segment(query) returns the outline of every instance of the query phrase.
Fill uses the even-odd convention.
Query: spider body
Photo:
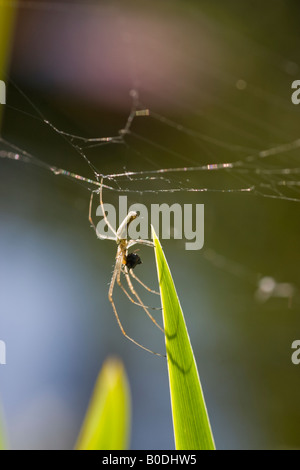
[[[113,309],[117,321],[123,335],[132,342],[143,349],[156,355],[161,356],[161,354],[152,351],[136,341],[126,333],[120,320],[113,297],[115,283],[116,282],[131,302],[141,307],[156,326],[163,332],[164,331],[151,314],[148,309],[153,307],[147,307],[142,301],[135,289],[131,280],[131,277],[138,282],[147,290],[158,295],[160,294],[146,286],[132,271],[137,265],[142,263],[140,256],[135,253],[128,253],[129,249],[136,244],[146,245],[154,248],[153,242],[147,240],[137,239],[128,239],[128,228],[131,222],[138,217],[138,212],[130,211],[124,219],[117,230],[114,229],[107,218],[104,208],[102,197],[103,178],[102,177],[99,193],[103,217],[113,236],[103,235],[98,233],[95,225],[92,219],[92,208],[94,192],[91,193],[89,209],[89,220],[97,235],[101,239],[112,240],[116,242],[117,246],[117,250],[115,264],[108,293],[108,297]],[[125,277],[130,294],[122,283],[121,278],[122,273]],[[160,308],[152,308],[156,310],[160,310]]]

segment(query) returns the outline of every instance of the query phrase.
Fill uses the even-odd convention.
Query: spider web
[[[297,107],[291,103],[291,84],[299,69],[296,57],[291,58],[249,37],[245,32],[224,30],[218,21],[211,22],[209,17],[198,10],[195,16],[187,9],[181,25],[182,31],[178,32],[178,17],[174,16],[168,27],[168,32],[179,34],[178,44],[171,42],[163,34],[157,17],[158,37],[150,37],[147,26],[142,17],[135,18],[132,13],[118,7],[117,13],[91,4],[75,3],[72,18],[76,27],[78,16],[84,12],[93,29],[92,15],[96,12],[101,23],[102,16],[118,28],[117,46],[128,55],[126,64],[130,77],[122,89],[124,101],[120,106],[119,127],[114,123],[111,133],[93,137],[91,129],[83,133],[74,132],[81,125],[69,118],[68,130],[51,119],[27,92],[13,82],[11,88],[18,97],[10,100],[9,96],[3,132],[0,142],[0,157],[39,167],[58,177],[68,178],[82,185],[90,192],[98,189],[103,177],[105,190],[114,194],[131,194],[133,198],[160,195],[160,200],[180,197],[185,193],[194,193],[193,202],[197,202],[197,193],[222,193],[225,199],[230,193],[243,194],[258,201],[265,198],[283,201],[287,204],[300,202],[300,177],[299,154],[300,140],[296,123]],[[69,149],[70,156],[57,159],[55,151],[35,153],[32,141],[18,138],[18,129],[11,126],[15,116],[23,122],[32,122],[46,129]],[[70,11],[70,3],[22,2],[23,22],[29,19],[23,14],[42,14],[41,19],[63,16]],[[245,46],[251,59],[259,68],[265,60],[266,68],[253,77],[246,61],[237,68],[233,62]],[[199,24],[206,30],[196,38],[200,41],[207,34],[207,51],[197,52],[197,41],[191,39]],[[153,63],[141,60],[140,48],[153,59]],[[206,258],[220,266],[220,255],[211,256],[211,251]],[[161,60],[160,53],[163,61],[169,58],[170,67],[155,67]],[[18,60],[20,54],[17,47],[14,70],[20,75]],[[187,25],[191,28],[191,37],[184,41]],[[172,82],[168,81],[175,69],[178,74]],[[231,262],[221,264],[230,270]],[[268,77],[261,77],[267,69]],[[225,38],[227,47],[221,46]],[[108,45],[108,57],[112,53]],[[221,57],[222,51],[226,56],[225,60]],[[141,31],[144,24],[147,31]]]
[[[90,188],[100,187],[100,178],[116,184],[103,184],[104,188],[120,193],[140,193],[211,192],[247,192],[257,196],[300,202],[300,168],[297,164],[297,151],[300,146],[300,138],[265,149],[254,151],[249,155],[249,149],[226,143],[197,132],[148,109],[142,109],[137,101],[133,107],[124,128],[119,130],[115,136],[88,138],[67,133],[57,128],[37,111],[40,117],[45,125],[68,141],[69,145],[80,155],[93,173],[92,179],[85,177],[68,170],[47,163],[0,136],[0,141],[3,148],[0,152],[0,158],[8,159],[36,165],[57,175],[63,176],[84,183]],[[233,160],[225,163],[217,162],[191,166],[185,166],[136,171],[132,170],[125,170],[119,173],[103,174],[91,161],[88,156],[88,149],[99,147],[105,145],[121,144],[136,153],[136,149],[127,142],[127,135],[135,140],[142,140],[150,148],[159,148],[160,152],[164,152],[180,159],[186,159],[186,157],[131,130],[134,124],[134,120],[141,116],[145,116],[194,139],[196,143],[209,142],[213,147],[224,148],[232,153]],[[224,181],[229,180],[231,184],[221,184],[212,187],[199,185],[194,187],[189,184],[189,178],[186,174],[222,173]],[[135,189],[130,186],[137,181],[151,184],[145,189]],[[180,175],[180,180],[174,180],[173,174]],[[160,187],[152,187],[158,182]],[[134,89],[131,94],[138,95]],[[143,160],[143,156],[139,151],[139,155]]]

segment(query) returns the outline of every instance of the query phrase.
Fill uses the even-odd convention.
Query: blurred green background
[[[8,140],[43,161],[89,177],[94,175],[68,141],[40,120],[39,114],[13,84],[14,82],[57,129],[88,137],[116,135],[126,122],[131,106],[129,91],[135,86],[145,107],[193,131],[184,132],[157,119],[144,117],[135,120],[125,145],[107,145],[85,150],[86,154],[101,173],[111,174],[129,170],[143,170],[240,161],[258,152],[299,138],[299,108],[291,103],[291,82],[300,78],[299,58],[299,1],[222,1],[66,2],[25,2],[20,2],[14,40],[2,134]],[[117,246],[97,240],[88,222],[89,193],[86,187],[32,166],[0,159],[0,337],[7,345],[7,364],[0,367],[1,398],[10,445],[14,448],[73,448],[98,371],[108,354],[119,355],[124,361],[132,391],[132,449],[174,449],[166,362],[142,351],[123,338],[106,295]],[[205,204],[205,248],[199,252],[186,251],[182,240],[162,240],[185,315],[199,370],[217,449],[299,448],[300,407],[297,393],[300,386],[299,367],[291,363],[291,343],[300,336],[299,253],[300,203],[248,193],[224,192],[128,195],[128,204],[139,202],[148,205],[155,202]],[[269,187],[275,178],[246,173],[221,172],[201,173],[171,176],[171,185],[229,190],[256,185],[264,195],[281,195]],[[139,309],[116,291],[118,310],[128,333],[151,349],[163,351],[163,337]],[[266,161],[254,160],[254,167],[280,169],[297,167],[300,152],[284,152]],[[141,252],[144,264],[135,271],[149,286],[157,285],[153,253],[145,247]],[[263,296],[258,283],[266,275],[283,288],[280,296]],[[106,202],[118,204],[118,194],[111,192],[104,195]],[[142,190],[150,183],[142,180],[135,185]],[[297,191],[282,194],[300,198]],[[145,304],[156,301],[144,294]]]

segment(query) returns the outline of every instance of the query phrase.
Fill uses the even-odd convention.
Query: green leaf
[[[196,364],[183,314],[170,271],[159,241],[152,227],[152,235],[155,245],[155,253],[163,312],[168,369],[175,442],[176,450],[214,450],[215,446]]]
[[[129,387],[127,377],[122,362],[114,358],[109,358],[105,362],[97,380],[89,406],[76,447],[79,450],[123,450],[128,448],[130,431],[130,418],[131,412]]]

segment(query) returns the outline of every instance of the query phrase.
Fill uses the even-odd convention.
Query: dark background
[[[300,79],[299,56],[299,3],[294,1],[208,1],[126,2],[21,2],[15,32],[7,100],[2,131],[3,137],[43,161],[92,178],[91,170],[69,142],[43,122],[24,94],[57,129],[88,137],[116,135],[125,124],[131,108],[130,89],[137,87],[144,106],[193,132],[186,132],[151,117],[136,118],[131,130],[145,140],[130,135],[125,138],[126,145],[106,145],[85,151],[100,173],[112,174],[130,170],[143,170],[241,161],[259,152],[299,138],[299,108],[291,103],[291,81]],[[174,449],[166,362],[142,351],[124,339],[116,323],[107,296],[116,245],[98,240],[88,222],[89,188],[34,166],[0,159],[0,337],[7,345],[7,365],[0,368],[1,398],[10,443],[13,448],[73,448],[98,371],[106,357],[117,354],[124,361],[132,392],[132,449]],[[287,200],[287,196],[300,199],[299,192],[269,187],[276,179],[248,173],[221,172],[194,172],[187,175],[170,175],[170,187],[202,187],[225,192],[144,194],[128,196],[128,203],[205,203],[205,248],[199,252],[186,251],[182,240],[162,240],[181,301],[198,366],[217,449],[297,448],[300,444],[299,367],[291,363],[291,343],[300,336],[299,203]],[[153,350],[164,351],[163,337],[142,312],[116,291],[117,308],[129,334]],[[252,161],[251,167],[279,169],[298,167],[299,150]],[[135,271],[147,284],[156,287],[156,272],[152,250],[142,248],[143,265]],[[280,297],[263,298],[259,282],[266,275],[282,289]],[[118,204],[118,193],[105,193],[106,202]],[[228,192],[254,185],[258,192]],[[142,190],[150,185],[142,180],[135,187]],[[158,300],[143,294],[146,304]]]

